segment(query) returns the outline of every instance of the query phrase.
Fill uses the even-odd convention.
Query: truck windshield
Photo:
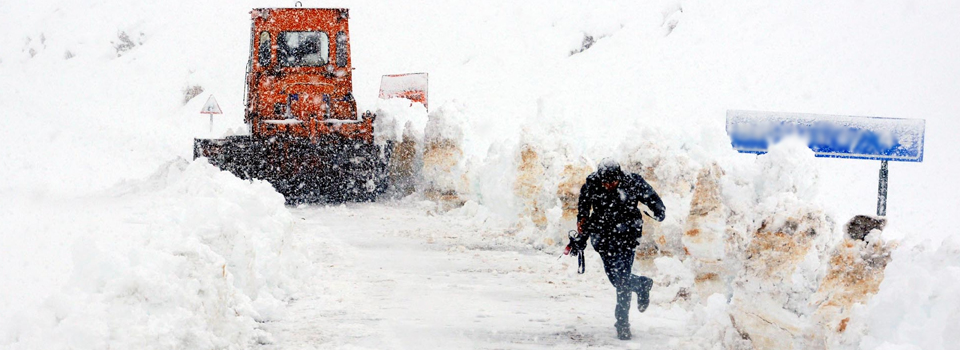
[[[329,60],[329,39],[327,34],[321,31],[290,31],[281,33],[278,37],[278,59],[281,65],[286,67],[309,66],[321,66],[326,64]]]

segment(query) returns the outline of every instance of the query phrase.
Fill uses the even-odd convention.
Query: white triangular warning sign
[[[223,114],[216,100],[212,94],[206,102],[202,108],[200,114]]]

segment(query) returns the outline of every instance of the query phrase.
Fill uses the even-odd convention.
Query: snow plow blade
[[[270,182],[278,192],[285,196],[287,204],[340,202],[347,201],[372,201],[388,187],[386,167],[392,148],[389,144],[382,146],[355,140],[327,140],[315,143],[308,140],[282,136],[266,139],[260,139],[249,136],[231,136],[224,139],[194,139],[194,158],[205,157],[210,163],[243,179],[257,179]]]
[[[408,73],[406,74],[400,74],[386,75],[382,76],[379,97],[380,99],[401,98],[405,98],[413,102],[417,102],[422,103],[428,109],[428,73]]]

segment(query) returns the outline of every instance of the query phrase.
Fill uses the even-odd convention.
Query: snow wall
[[[955,326],[956,298],[939,302],[935,288],[951,286],[940,277],[914,275],[936,259],[919,254],[930,242],[908,249],[881,238],[881,231],[873,228],[862,241],[845,234],[844,225],[849,219],[830,213],[820,195],[820,173],[813,153],[801,139],[788,139],[761,156],[739,154],[732,150],[725,135],[671,133],[652,127],[637,127],[636,136],[614,147],[585,148],[570,141],[577,139],[560,133],[561,128],[523,128],[519,143],[492,145],[485,157],[470,158],[462,152],[467,107],[452,102],[428,114],[422,106],[402,100],[381,101],[378,113],[387,130],[397,130],[394,125],[405,124],[403,142],[413,155],[394,161],[422,169],[408,173],[415,189],[401,194],[436,201],[436,210],[482,222],[491,219],[512,223],[503,236],[542,250],[557,253],[566,242],[566,231],[575,228],[578,194],[586,176],[595,170],[598,159],[613,155],[627,171],[641,174],[659,193],[667,207],[667,217],[662,223],[646,218],[635,271],[652,276],[656,282],[652,300],[663,308],[680,307],[693,314],[691,327],[697,328],[686,344],[698,348],[749,349],[891,347],[949,348]],[[908,296],[899,291],[915,279],[925,279],[923,290],[909,295],[921,309],[939,305],[948,309],[930,316],[907,308],[895,300]],[[905,319],[935,327],[935,338],[906,331]],[[947,242],[936,253],[944,258],[956,243]],[[943,267],[934,269],[933,274],[950,274]],[[424,133],[414,132],[414,124],[424,125]],[[388,131],[381,138],[397,137],[398,132]],[[591,263],[602,264],[596,256]]]
[[[62,229],[75,230],[73,242],[65,242],[70,261],[65,280],[60,288],[36,292],[46,296],[37,308],[28,308],[2,315],[0,330],[0,347],[12,349],[105,349],[109,348],[174,349],[246,348],[271,341],[270,335],[259,329],[258,324],[282,316],[286,301],[300,291],[305,280],[318,277],[292,230],[293,218],[284,206],[284,199],[266,182],[241,180],[200,160],[191,162],[180,159],[167,163],[148,179],[121,183],[96,198],[94,205],[104,206],[76,218]]]

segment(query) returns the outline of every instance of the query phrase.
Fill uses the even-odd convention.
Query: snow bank
[[[860,349],[960,349],[960,283],[960,242],[955,238],[946,240],[938,246],[929,242],[924,242],[905,245],[893,252],[892,260],[886,268],[885,276],[877,294],[861,309],[853,327],[862,327],[866,335],[860,344]]]
[[[386,145],[392,143],[392,155],[388,163],[389,185],[386,197],[404,197],[415,193],[420,182],[423,165],[423,133],[429,118],[426,108],[420,103],[413,103],[409,100],[401,98],[380,99],[377,104],[377,119],[374,127],[375,133],[375,142],[381,145]]]
[[[652,296],[653,304],[666,308],[679,306],[694,314],[692,320],[705,328],[689,340],[693,344],[722,344],[729,348],[799,348],[820,344],[850,346],[865,335],[850,325],[864,315],[851,312],[876,294],[892,249],[896,247],[874,236],[866,242],[845,239],[836,218],[825,210],[819,191],[820,175],[813,153],[801,140],[790,139],[773,146],[766,155],[741,157],[724,142],[711,151],[699,146],[717,143],[715,135],[704,134],[696,141],[654,128],[641,129],[641,141],[626,142],[615,148],[576,149],[559,137],[550,137],[555,130],[547,129],[543,134],[527,131],[517,145],[504,144],[491,147],[486,160],[466,173],[471,192],[458,192],[461,196],[473,198],[465,207],[447,213],[480,222],[492,215],[514,221],[516,228],[508,238],[553,252],[566,243],[565,232],[575,227],[576,199],[584,179],[595,167],[591,160],[611,152],[619,158],[626,170],[640,173],[656,188],[669,209],[665,221],[646,220],[638,258],[637,272],[652,276],[657,283]]]
[[[404,133],[407,129],[421,131],[425,130],[428,120],[428,113],[425,107],[420,103],[413,103],[409,100],[403,98],[379,99],[376,105],[377,120],[374,126],[376,140],[381,143],[388,141],[401,141]]]
[[[393,195],[405,196],[415,193],[443,204],[444,210],[460,206],[469,198],[460,196],[470,192],[467,171],[470,166],[464,154],[464,129],[469,118],[467,109],[464,105],[454,102],[446,103],[436,110],[428,114],[422,104],[399,98],[378,101],[376,141],[382,144],[393,142],[393,154],[390,160],[389,171]]]
[[[258,329],[257,322],[270,320],[280,316],[285,300],[299,291],[304,278],[314,278],[309,261],[291,237],[292,217],[284,206],[284,199],[267,183],[242,181],[201,161],[189,162],[177,160],[168,163],[147,180],[126,182],[112,189],[103,200],[115,202],[102,217],[128,223],[104,232],[92,232],[72,243],[72,274],[60,289],[45,299],[40,309],[26,309],[5,320],[0,332],[0,343],[12,349],[123,348],[154,349],[183,348],[246,348],[258,342],[270,342],[269,335]]]

